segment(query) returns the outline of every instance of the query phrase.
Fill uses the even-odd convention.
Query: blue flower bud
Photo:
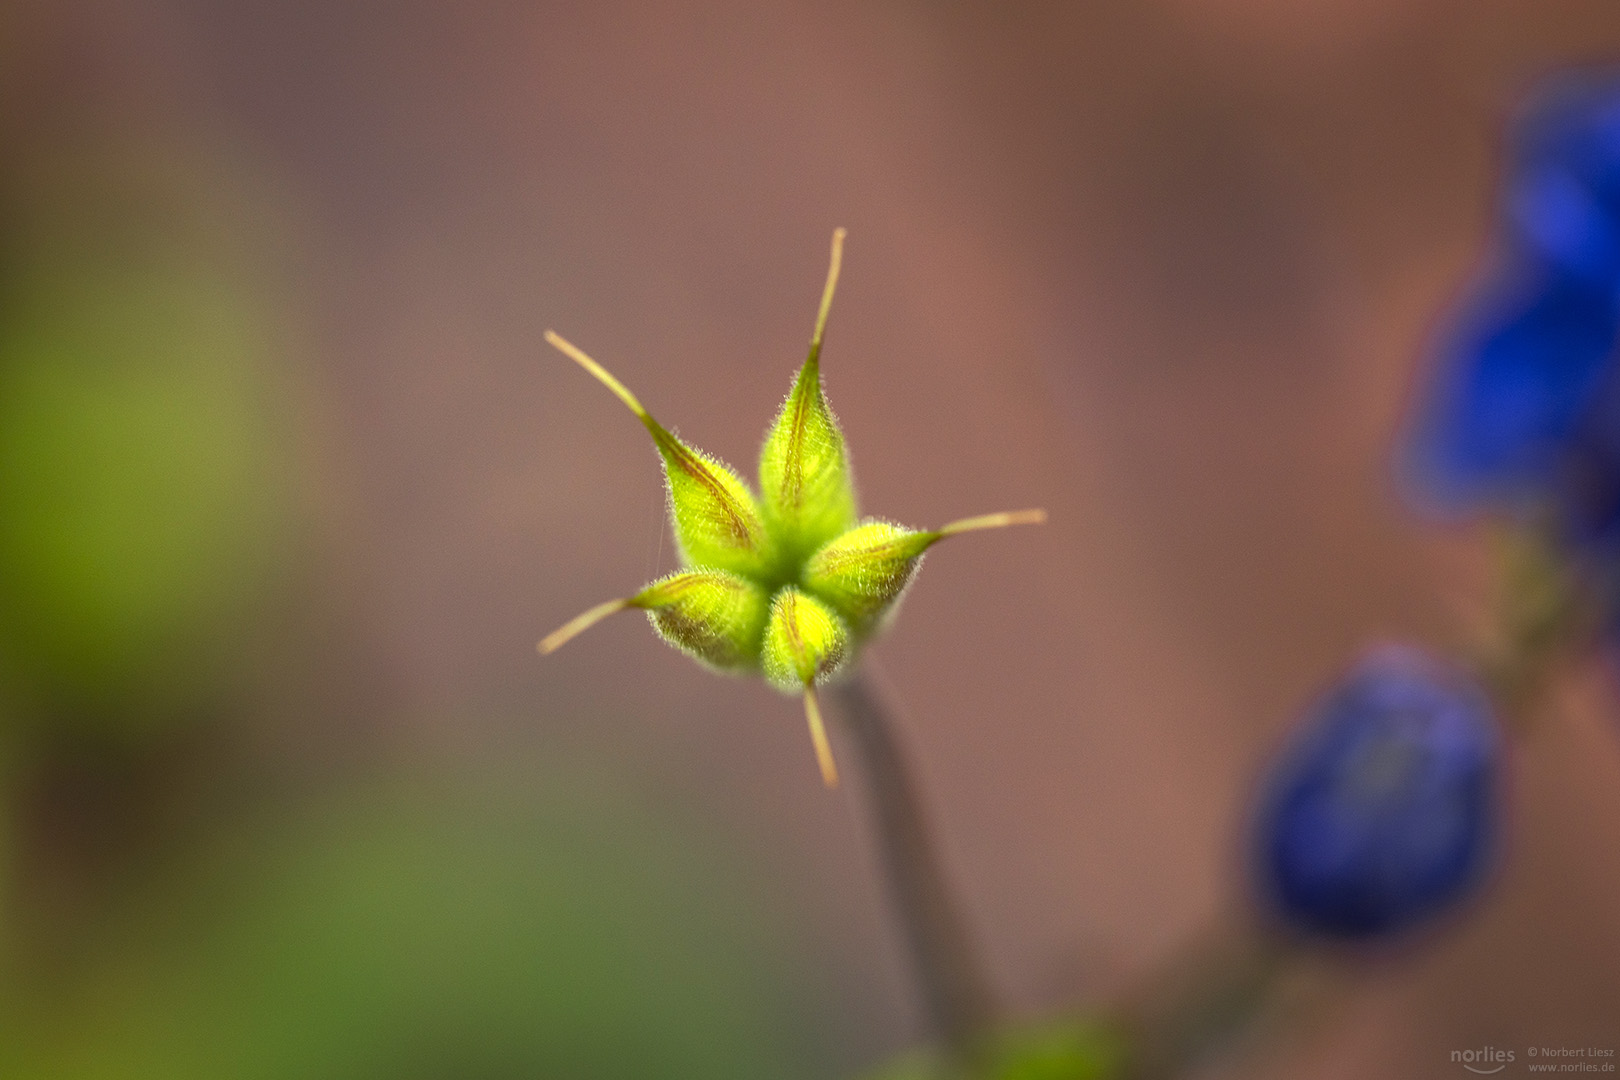
[[[1620,312],[1611,295],[1574,280],[1524,272],[1484,289],[1473,309],[1450,336],[1414,448],[1423,492],[1442,507],[1467,510],[1489,505],[1534,516],[1550,510],[1573,535],[1602,535],[1616,514],[1615,493],[1603,477],[1620,478],[1620,447],[1615,425],[1618,404],[1603,392],[1613,377]]]
[[[1264,792],[1255,839],[1259,885],[1263,898],[1287,924],[1310,935],[1342,940],[1361,940],[1402,931],[1462,899],[1482,880],[1495,848],[1500,737],[1487,700],[1469,680],[1414,648],[1388,645],[1370,652],[1317,706],[1283,754]]]
[[[1613,71],[1568,75],[1543,88],[1534,105],[1515,132],[1513,172],[1506,186],[1503,212],[1511,243],[1525,256],[1565,275],[1607,285],[1620,277],[1620,78]]]
[[[1613,74],[1562,83],[1519,125],[1505,192],[1497,259],[1441,340],[1436,375],[1422,395],[1411,442],[1414,492],[1428,507],[1450,513],[1492,510],[1549,523],[1574,552],[1610,557],[1620,546],[1620,167],[1620,79]]]

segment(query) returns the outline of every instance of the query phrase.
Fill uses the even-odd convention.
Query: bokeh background
[[[22,1078],[836,1077],[873,1065],[923,1033],[854,792],[822,791],[795,701],[701,671],[622,616],[542,662],[532,643],[571,615],[673,567],[655,456],[623,407],[540,341],[553,326],[608,364],[685,437],[746,468],[803,352],[835,224],[851,232],[824,365],[869,511],[914,524],[1044,504],[1047,527],[957,540],[936,553],[873,660],[896,701],[962,898],[1011,1011],[1032,1018],[1107,1000],[1243,900],[1242,832],[1256,777],[1303,702],[1370,640],[1399,636],[1455,647],[1480,616],[1490,562],[1477,532],[1416,522],[1397,503],[1388,455],[1428,340],[1485,256],[1503,123],[1529,86],[1561,66],[1620,58],[1620,9],[1610,0],[1116,0],[1084,4],[564,4],[11,0],[0,21],[0,1075]],[[1514,751],[1508,860],[1481,902],[1412,949],[1348,968],[1332,1005],[1227,1075],[1452,1077],[1454,1048],[1620,1044],[1620,729],[1610,676],[1592,668]]]

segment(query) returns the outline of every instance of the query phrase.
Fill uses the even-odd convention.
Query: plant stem
[[[1545,529],[1528,529],[1507,534],[1498,540],[1499,562],[1495,620],[1488,639],[1475,644],[1471,663],[1510,726],[1524,732],[1560,658],[1571,646],[1590,637],[1595,630],[1598,606],[1590,595],[1595,585],[1581,582]]]
[[[995,1014],[990,985],[945,878],[897,734],[893,715],[864,673],[859,672],[828,690],[859,754],[878,837],[879,855],[892,900],[906,940],[927,1011],[937,1032],[962,1065],[977,1059]]]
[[[1126,1034],[1130,1048],[1128,1080],[1168,1080],[1193,1072],[1223,1050],[1240,1043],[1275,1005],[1283,978],[1298,959],[1290,943],[1245,916],[1225,918],[1194,940],[1114,1008],[1114,1020]]]

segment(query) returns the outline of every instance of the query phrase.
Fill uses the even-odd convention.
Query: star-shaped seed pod
[[[848,670],[863,645],[886,624],[933,543],[962,532],[1045,521],[1044,510],[1025,510],[963,519],[934,530],[916,530],[873,518],[860,522],[845,440],[822,390],[819,361],[824,332],[840,269],[844,229],[833,234],[831,263],[808,354],[761,449],[758,497],[730,466],[688,445],[656,421],[624,384],[574,345],[548,329],[545,339],[608,387],[647,428],[663,461],[671,521],[683,569],[654,582],[633,595],[601,604],[579,615],[540,642],[539,651],[546,655],[606,616],[630,608],[645,610],[655,630],[671,645],[714,670],[758,674],[783,692],[802,694],[821,773],[828,787],[836,786],[837,774],[820,713],[816,686]]]

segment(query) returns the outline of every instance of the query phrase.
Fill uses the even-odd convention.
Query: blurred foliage
[[[103,895],[64,916],[75,962],[9,966],[0,995],[0,1076],[22,1080],[338,1080],[537,1077],[795,1080],[816,1057],[783,948],[766,930],[740,882],[686,831],[616,800],[597,782],[542,796],[524,783],[457,776],[444,767],[415,778],[357,783],[317,804],[271,797],[255,825],[236,804],[198,808],[212,839],[170,834],[124,879],[73,879],[68,889]],[[301,465],[290,430],[281,316],[262,278],[264,259],[227,181],[174,157],[97,153],[33,162],[30,174],[2,177],[0,308],[0,704],[12,714],[3,730],[29,737],[71,729],[133,745],[192,716],[231,718],[252,706],[250,673],[280,568],[290,565]],[[52,819],[122,780],[93,773],[89,789],[71,788],[31,828],[34,846],[62,844]],[[19,758],[35,770],[52,767],[50,755],[88,753],[84,741],[47,738]],[[23,881],[6,900],[51,904],[53,884]],[[114,770],[163,768],[136,752]]]
[[[292,1077],[338,1080],[464,1080],[506,1078],[765,1080],[819,1075],[799,1024],[788,950],[747,900],[747,884],[686,831],[605,794],[600,782],[538,796],[520,784],[438,778],[376,783],[267,828],[229,836],[153,888],[98,969],[44,1017],[18,1015],[0,1053],[0,1074],[18,1080],[281,1080]]]
[[[225,216],[206,211],[223,193],[197,194],[184,170],[150,168],[140,160],[87,158],[61,161],[8,187],[7,274],[0,306],[0,658],[25,701],[45,702],[52,719],[93,717],[115,726],[148,726],[220,683],[286,536],[292,464],[284,436],[283,393],[269,375],[274,333],[271,309],[250,279],[254,261]]]
[[[1109,1080],[1125,1075],[1126,1053],[1122,1035],[1109,1025],[1083,1020],[1069,1020],[1010,1030],[999,1034],[985,1053],[985,1058],[972,1080]],[[867,1076],[865,1080],[966,1080],[959,1067],[930,1052],[919,1052],[905,1057]]]

